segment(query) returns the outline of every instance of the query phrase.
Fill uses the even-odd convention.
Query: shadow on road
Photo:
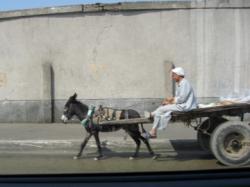
[[[171,150],[166,149],[161,151],[159,158],[158,156],[158,161],[163,161],[170,160],[170,159],[182,161],[195,160],[214,160],[214,156],[210,153],[203,150],[201,148],[196,140],[171,140],[170,142],[173,149]]]
[[[203,151],[200,147],[196,140],[171,140],[171,141],[167,143],[153,144],[152,147],[156,155],[158,156],[156,160],[159,161],[164,161],[175,160],[182,161],[203,160],[215,160],[214,156],[210,153]],[[102,143],[103,154],[105,155],[104,159],[110,159],[115,157],[124,158],[128,158],[132,156],[135,150],[135,145],[134,147],[130,147],[126,149],[122,148],[109,146],[104,143],[103,145]],[[144,146],[142,145],[140,150],[138,159],[152,158],[152,157]],[[93,157],[97,155],[97,152],[88,152],[87,154],[83,155],[83,158],[89,158]]]

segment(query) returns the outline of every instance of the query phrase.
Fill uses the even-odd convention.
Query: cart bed
[[[211,107],[194,109],[190,111],[186,112],[174,112],[171,114],[172,116],[171,120],[174,121],[180,120],[183,121],[189,121],[193,119],[205,117],[210,117],[229,116],[236,116],[243,117],[245,113],[250,113],[250,104],[245,103],[241,103],[239,104],[235,104],[220,106]],[[147,118],[134,118],[130,119],[114,120],[100,122],[99,125],[125,125],[137,123],[152,123],[152,120],[151,120]]]

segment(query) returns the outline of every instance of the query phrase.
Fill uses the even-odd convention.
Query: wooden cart
[[[244,116],[246,113],[250,113],[250,104],[233,104],[229,105],[204,108],[196,109],[186,112],[173,112],[171,120],[174,121],[183,121],[187,125],[194,128],[197,132],[197,139],[203,150],[207,151],[211,153],[222,163],[226,165],[233,166],[239,166],[246,165],[250,163],[250,122],[244,121]],[[106,125],[142,123],[152,123],[152,121],[146,118],[132,118],[134,119],[129,119],[109,121],[105,121],[100,123],[100,125]]]

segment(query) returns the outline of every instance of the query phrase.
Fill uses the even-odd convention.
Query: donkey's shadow
[[[128,148],[130,149],[125,151],[121,148],[120,147],[120,151],[115,148],[111,145],[109,145],[108,141],[102,141],[101,144],[102,150],[105,156],[102,157],[101,160],[109,159],[114,158],[122,158],[126,159],[129,158],[130,160],[137,159],[143,159],[148,158],[157,159],[158,154],[156,154],[156,156],[152,158],[152,156],[148,154],[148,152],[141,151],[139,154],[139,157],[135,158],[131,157],[131,151],[133,148],[132,146]],[[89,150],[89,152],[85,153],[86,154],[82,156],[81,159],[86,159],[94,157],[97,155],[98,155],[98,151],[95,151]],[[93,144],[91,147],[93,148]]]

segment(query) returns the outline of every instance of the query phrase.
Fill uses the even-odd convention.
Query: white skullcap
[[[173,69],[172,68],[172,72],[173,72],[180,76],[184,76],[185,75],[184,70],[182,67],[177,67]]]

